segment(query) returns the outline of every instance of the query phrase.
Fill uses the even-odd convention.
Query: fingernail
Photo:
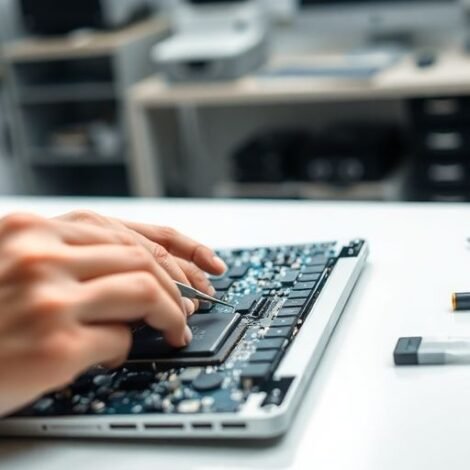
[[[193,335],[189,327],[187,326],[186,325],[185,330],[184,337],[186,347],[192,341]]]
[[[216,256],[213,257],[213,262],[214,266],[221,270],[225,271],[223,272],[227,271],[228,268],[226,264],[220,257]]]
[[[189,299],[187,298],[183,298],[183,303],[185,310],[186,315],[189,316],[193,314],[195,310],[195,306],[193,302]]]

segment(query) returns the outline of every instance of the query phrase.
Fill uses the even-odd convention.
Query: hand
[[[94,212],[79,210],[58,217],[59,220],[74,222],[86,223],[105,228],[111,228],[131,236],[136,243],[144,246],[161,267],[175,280],[194,287],[210,295],[214,295],[215,291],[204,272],[216,275],[223,274],[227,268],[223,260],[217,257],[213,250],[202,244],[193,240],[171,228],[126,221],[103,216]],[[194,301],[196,309],[199,302]]]
[[[189,343],[192,335],[186,325],[186,314],[193,309],[193,304],[182,299],[169,275],[129,233],[109,227],[104,228],[89,224],[45,219],[31,215],[15,214],[0,220],[0,415],[24,405],[44,393],[60,388],[73,381],[75,377],[95,364],[117,366],[125,360],[132,343],[128,322],[143,321],[163,332],[167,342],[176,347],[181,347]]]

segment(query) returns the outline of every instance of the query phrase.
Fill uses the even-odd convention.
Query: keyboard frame
[[[46,417],[16,417],[0,420],[0,436],[30,436],[106,438],[140,438],[235,439],[270,439],[280,436],[288,430],[308,386],[358,279],[366,263],[369,251],[368,245],[365,241],[356,257],[340,257],[300,330],[279,364],[274,374],[275,379],[293,379],[281,406],[260,407],[266,395],[260,392],[251,394],[239,411],[231,413],[209,413],[189,415],[157,414]],[[337,243],[346,247],[351,240]]]

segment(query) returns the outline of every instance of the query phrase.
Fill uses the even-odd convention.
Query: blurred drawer
[[[465,189],[440,189],[417,187],[413,187],[410,193],[413,200],[423,201],[442,202],[456,203],[461,202],[465,202],[469,200],[470,192]]]
[[[468,174],[468,167],[462,163],[453,163],[449,164],[435,163],[430,163],[428,166],[424,176],[428,182],[438,185],[464,185],[467,180]]]
[[[435,162],[421,162],[417,163],[414,173],[414,180],[418,185],[430,188],[465,188],[468,186],[469,178],[469,164],[462,162],[457,162],[447,163],[433,161]]]
[[[413,120],[417,128],[427,124],[433,124],[452,125],[458,123],[470,122],[470,97],[437,97],[435,98],[410,100],[410,109]]]
[[[454,203],[465,202],[469,200],[468,194],[464,193],[460,193],[454,192],[456,193],[448,192],[450,193],[442,192],[432,192],[428,195],[427,199],[432,202],[445,202]]]
[[[416,152],[422,156],[437,157],[450,157],[458,155],[466,156],[470,154],[470,129],[440,128],[416,133]]]

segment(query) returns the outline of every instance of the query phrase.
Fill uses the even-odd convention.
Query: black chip
[[[328,259],[326,256],[322,255],[314,255],[306,264],[309,266],[324,266],[327,264],[328,260]]]
[[[279,312],[276,318],[295,317],[299,317],[301,313],[302,309],[299,307],[283,307]]]
[[[307,300],[303,298],[301,299],[287,299],[286,301],[283,305],[283,307],[287,308],[294,307],[303,307],[306,301]]]
[[[253,363],[244,368],[240,376],[240,380],[243,382],[247,380],[251,381],[255,384],[261,383],[269,378],[272,367],[271,363]]]
[[[257,350],[260,351],[274,349],[281,349],[284,344],[285,340],[284,338],[273,338],[271,339],[263,339],[258,342],[256,346]]]
[[[314,288],[315,284],[315,282],[303,282],[299,281],[301,282],[297,282],[293,288],[293,290],[311,290]]]
[[[297,324],[298,320],[295,316],[291,316],[289,317],[277,317],[271,322],[270,326],[273,327],[279,327],[286,326],[293,327]]]
[[[124,390],[143,390],[147,389],[152,382],[155,381],[155,375],[149,372],[127,372],[122,379],[119,384],[119,389]]]
[[[242,313],[246,313],[250,311],[256,302],[257,302],[261,299],[262,295],[261,293],[257,293],[253,294],[250,294],[246,295],[240,299],[239,303],[235,306],[235,310],[238,312]]]
[[[318,281],[319,278],[321,273],[315,273],[311,274],[303,274],[300,279],[303,282],[309,282],[313,281],[314,282]]]
[[[228,271],[227,276],[233,279],[238,279],[244,277],[248,271],[250,266],[249,264],[244,264],[242,265],[234,266]]]
[[[313,266],[307,267],[302,270],[302,278],[305,273],[305,275],[316,274],[320,274],[324,271],[325,267],[325,265],[321,265],[317,266]]]
[[[296,270],[287,270],[279,279],[279,280],[283,286],[290,286],[294,284],[297,279],[299,275],[300,271]]]
[[[145,359],[158,361],[159,359],[176,358],[206,357],[214,355],[220,348],[223,344],[225,340],[238,324],[241,318],[239,314],[207,313],[209,314],[194,315],[188,319],[188,325],[191,329],[193,334],[193,341],[186,347],[181,349],[177,349],[170,346],[165,342],[160,332],[148,327],[143,328],[137,331],[134,335],[134,341],[129,358],[131,360],[139,359],[140,360]]]
[[[277,350],[261,350],[263,351],[258,351],[251,355],[249,359],[250,364],[251,363],[268,362],[274,362],[274,361],[279,353]]]
[[[218,291],[224,291],[229,289],[233,283],[233,279],[227,278],[223,278],[219,279],[211,279],[210,281],[213,287]]]
[[[301,290],[299,291],[293,291],[289,294],[288,298],[291,299],[306,299],[310,296],[311,292],[311,290]]]
[[[287,338],[291,336],[293,330],[293,326],[283,326],[279,327],[273,327],[269,328],[269,329],[265,335],[264,338]]]

